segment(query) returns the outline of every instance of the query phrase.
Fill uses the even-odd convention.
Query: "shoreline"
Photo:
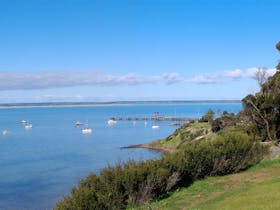
[[[146,144],[139,144],[135,145],[131,145],[122,147],[119,148],[124,149],[144,149],[153,150],[159,152],[160,152],[166,155],[167,154],[171,154],[173,151],[173,149],[165,147],[155,146],[150,146]]]
[[[239,104],[242,102],[239,100],[199,100],[179,101],[181,100],[175,101],[170,100],[172,101],[165,100],[167,101],[126,101],[104,102],[80,102],[74,103],[76,102],[71,102],[45,103],[44,102],[40,103],[4,103],[0,104],[0,109],[11,108],[34,108],[59,107],[84,107],[105,106],[123,106],[144,105],[149,105],[154,104],[161,105],[186,104]]]

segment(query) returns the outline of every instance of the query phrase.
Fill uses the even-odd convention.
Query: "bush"
[[[233,114],[229,114],[226,112],[224,112],[223,115],[218,118],[217,118],[211,122],[211,128],[212,132],[216,133],[217,132],[225,128],[231,126],[235,126],[236,124],[236,120],[237,122],[236,116]]]
[[[233,132],[225,131],[214,139],[200,142],[190,146],[184,146],[175,153],[164,157],[158,160],[152,160],[137,162],[133,161],[129,161],[123,164],[118,164],[114,167],[108,167],[103,169],[99,176],[91,174],[85,179],[80,181],[77,188],[72,189],[71,196],[66,197],[56,205],[56,209],[123,209],[129,206],[139,205],[164,195],[168,192],[178,187],[185,186],[189,184],[196,179],[211,175],[221,175],[236,172],[256,163],[262,159],[267,149],[258,142],[251,139],[247,134],[240,132]]]
[[[206,114],[202,116],[199,120],[199,122],[209,122],[209,123],[213,121],[215,117],[215,113],[210,109],[205,113]]]

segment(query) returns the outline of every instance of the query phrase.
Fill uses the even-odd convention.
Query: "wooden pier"
[[[152,117],[111,117],[110,120],[119,121],[170,121],[187,122],[191,122],[196,121],[199,119],[197,118],[183,117],[179,117],[161,116],[154,116]]]

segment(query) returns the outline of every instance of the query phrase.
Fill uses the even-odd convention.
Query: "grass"
[[[147,204],[137,209],[168,210],[186,209],[199,210],[210,210],[223,209],[227,210],[236,209],[279,209],[280,203],[280,159],[274,160],[265,160],[251,168],[240,173],[225,176],[215,177],[208,177],[202,180],[195,181],[190,187],[180,189],[170,194],[167,198]]]
[[[255,185],[245,187],[235,191],[231,193],[227,193],[221,196],[197,206],[192,209],[229,209],[227,210],[234,209],[257,209],[261,210],[268,209],[279,209],[280,205],[280,201],[279,199],[280,193],[279,188],[280,190],[280,177],[276,177],[271,179]]]
[[[149,143],[150,146],[157,146],[168,147],[174,149],[175,149],[182,144],[187,143],[193,140],[198,137],[203,136],[210,132],[211,128],[210,124],[206,122],[198,122],[196,123],[191,123],[185,124],[183,125],[179,128],[170,136],[164,139],[159,140]]]
[[[209,123],[207,122],[196,122],[198,123],[194,123],[189,126],[192,128],[200,128],[201,127],[206,129],[210,129],[211,127]]]

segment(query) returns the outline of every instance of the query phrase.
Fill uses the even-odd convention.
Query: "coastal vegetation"
[[[187,188],[180,188],[170,193],[164,199],[160,199],[133,209],[138,210],[152,209],[157,210],[163,209],[167,210],[182,209],[201,209],[199,210],[222,209],[232,210],[239,209],[278,209],[280,205],[280,201],[279,199],[280,193],[279,189],[280,185],[280,159],[276,159],[274,160],[264,160],[245,171],[238,173],[222,176],[208,177],[204,179],[197,180]]]
[[[144,145],[146,145],[150,148],[159,148],[160,151],[160,147],[163,151],[169,151],[170,154],[172,152],[184,145],[193,143],[196,141],[204,139],[211,136],[212,134],[211,130],[211,126],[209,123],[205,122],[199,122],[195,123],[194,122],[190,123],[186,123],[181,126],[177,129],[171,135],[166,138],[154,141],[147,144]]]
[[[195,180],[200,179],[206,176],[223,175],[239,171],[248,167],[260,161],[266,152],[266,148],[246,134],[239,132],[225,132],[213,139],[196,143],[191,146],[187,145],[183,146],[172,154],[164,156],[158,160],[151,160],[139,162],[130,161],[122,164],[120,163],[113,167],[104,168],[99,175],[91,174],[85,179],[80,181],[77,188],[73,189],[70,196],[64,198],[61,202],[57,204],[57,209],[123,209],[129,206],[136,206],[143,204],[156,198],[160,198],[176,188],[190,185]]]
[[[236,207],[240,197],[237,193],[240,189],[247,190],[249,196],[255,190],[270,190],[274,193],[273,186],[279,179],[270,178],[271,180],[260,185],[253,183],[247,188],[242,189],[242,184],[234,186],[232,191],[225,189],[228,184],[227,177],[215,177],[217,176],[226,175],[242,171],[258,163],[268,154],[270,145],[278,145],[280,141],[280,73],[278,64],[276,73],[271,77],[262,80],[259,93],[247,95],[242,101],[243,110],[236,115],[232,113],[223,112],[216,116],[214,112],[210,110],[197,122],[190,122],[183,125],[167,138],[155,141],[143,146],[161,148],[170,151],[159,159],[136,162],[132,160],[102,169],[99,175],[92,173],[78,183],[77,187],[73,188],[70,196],[66,196],[56,205],[56,209],[82,209],[118,209],[135,208],[140,206],[149,207],[151,201],[157,201],[155,205],[166,207],[158,201],[171,195],[176,198],[176,194],[181,192],[182,187],[187,187],[182,190],[187,193],[182,196],[193,198],[188,193],[192,193],[196,196],[210,192],[213,187],[213,194],[217,191],[221,196],[211,203],[216,210],[219,205],[229,204]],[[234,199],[230,201],[221,200],[224,195],[230,195]],[[263,161],[259,166],[250,170],[257,170],[258,167],[265,168]],[[279,160],[268,164],[279,164]],[[201,209],[208,206],[201,203]],[[276,46],[279,51],[280,42]],[[222,181],[217,183],[216,179]],[[202,189],[204,184],[206,188]]]

